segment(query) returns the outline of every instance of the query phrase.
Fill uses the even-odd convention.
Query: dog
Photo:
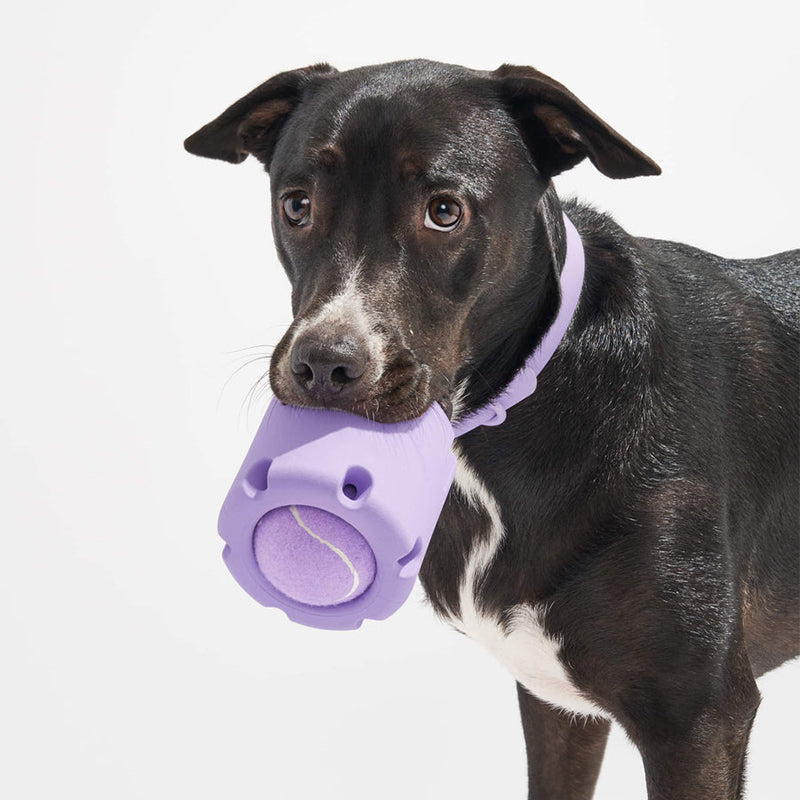
[[[741,798],[748,735],[761,697],[754,679],[800,653],[799,548],[800,249],[754,260],[727,260],[683,244],[630,236],[609,216],[576,201],[561,203],[550,179],[587,158],[609,178],[657,175],[661,169],[558,82],[530,67],[505,65],[489,72],[417,59],[339,72],[325,63],[282,73],[263,83],[185,141],[188,152],[237,164],[252,154],[270,174],[274,243],[291,284],[294,320],[274,351],[269,371],[273,393],[285,404],[341,409],[386,423],[412,419],[438,402],[455,422],[497,397],[541,340],[560,307],[559,277],[565,256],[565,213],[581,234],[586,270],[578,307],[534,394],[510,410],[503,425],[475,429],[456,440],[457,472],[419,576],[433,609],[459,631],[487,647],[507,666],[517,683],[528,765],[530,799],[579,800],[593,795],[611,721],[617,721],[642,754],[649,800]]]

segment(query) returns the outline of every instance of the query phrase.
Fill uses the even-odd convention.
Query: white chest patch
[[[550,704],[574,714],[607,717],[607,713],[581,693],[572,682],[559,656],[562,643],[546,634],[543,624],[546,609],[541,606],[518,605],[511,610],[511,622],[506,631],[497,619],[478,610],[475,601],[475,585],[491,564],[504,536],[504,530],[497,502],[455,444],[457,464],[454,482],[456,488],[469,503],[487,513],[490,519],[489,536],[476,544],[469,555],[460,590],[460,617],[449,619],[453,626],[488,649],[532,695]]]

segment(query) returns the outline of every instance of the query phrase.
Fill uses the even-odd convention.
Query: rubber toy
[[[502,393],[492,402],[452,425],[444,410],[436,403],[417,419],[393,424],[378,423],[342,411],[285,406],[273,398],[222,507],[217,528],[225,544],[222,557],[237,582],[261,604],[282,609],[292,621],[312,627],[337,630],[357,629],[365,619],[385,620],[403,604],[411,592],[435,526],[454,477],[456,460],[452,452],[453,439],[481,425],[499,425],[505,420],[506,410],[534,392],[537,376],[561,341],[575,310],[583,283],[584,257],[579,234],[566,216],[567,252],[560,279],[562,300],[559,312],[543,340]]]

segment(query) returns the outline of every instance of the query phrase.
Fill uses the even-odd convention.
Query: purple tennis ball
[[[259,520],[253,538],[254,553],[260,571],[275,588],[288,597],[305,604],[316,606],[333,606],[353,599],[364,593],[374,581],[376,566],[375,557],[368,543],[354,527],[337,516],[319,508],[299,505],[279,507],[270,511]]]

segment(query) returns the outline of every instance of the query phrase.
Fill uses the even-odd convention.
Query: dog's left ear
[[[268,167],[282,125],[318,77],[337,73],[336,69],[325,62],[304,68],[281,73],[271,78],[232,105],[219,116],[185,139],[184,146],[187,151],[195,155],[223,160],[233,163],[240,163],[251,153]]]
[[[661,174],[661,168],[596,115],[560,83],[531,67],[506,65],[490,73],[506,107],[516,121],[537,168],[548,178],[571,168],[587,157],[604,174],[612,178],[622,178]]]

